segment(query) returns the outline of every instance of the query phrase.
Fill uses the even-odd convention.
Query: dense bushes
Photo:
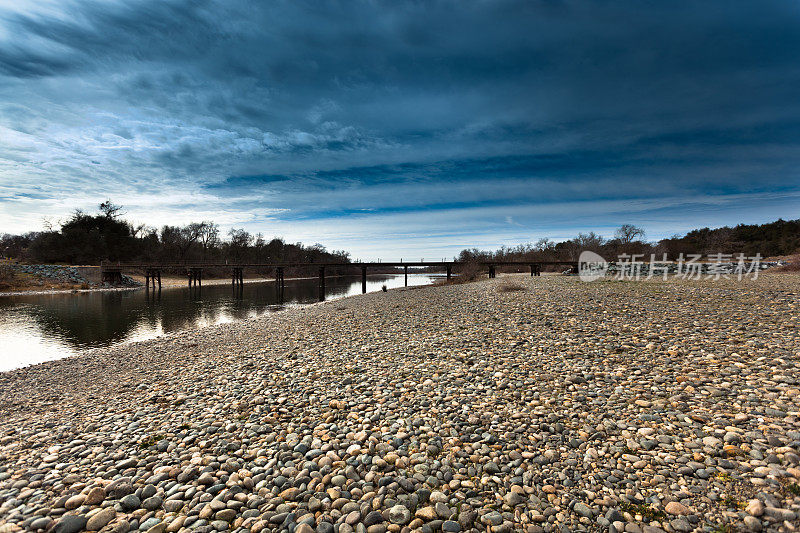
[[[705,228],[689,232],[684,236],[660,241],[658,245],[671,255],[683,253],[701,253],[706,254],[721,253],[744,254],[750,256],[760,253],[762,257],[786,255],[792,254],[800,250],[800,219],[787,221],[780,219],[774,222],[760,225],[747,225],[741,224],[732,228],[726,227],[715,229]]]
[[[675,260],[681,255],[700,254],[705,257],[717,254],[744,254],[749,257],[759,254],[763,257],[790,255],[800,250],[800,219],[789,221],[780,220],[762,225],[742,225],[713,229],[705,228],[691,231],[684,236],[678,236],[656,242],[646,242],[644,232],[634,225],[623,225],[612,239],[606,239],[594,233],[580,234],[574,239],[556,243],[543,238],[535,244],[525,244],[512,247],[503,247],[496,251],[490,252],[475,249],[463,250],[458,257],[459,261],[469,262],[490,261],[577,261],[581,252],[585,250],[594,251],[608,260],[614,260],[622,254],[641,254],[646,262],[653,253],[660,260],[666,252],[669,260]]]

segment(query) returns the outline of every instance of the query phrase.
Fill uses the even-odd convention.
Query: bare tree
[[[157,233],[157,228],[152,227],[145,224],[139,224],[132,227],[132,236],[136,238],[142,238],[147,235],[153,233]]]
[[[102,214],[107,218],[113,219],[117,217],[122,215],[122,206],[115,204],[109,199],[99,204],[99,209]]]
[[[219,230],[219,226],[215,223],[211,221],[204,221],[200,223],[198,230],[198,237],[202,247],[203,257],[205,260],[208,249],[215,247],[220,244]]]
[[[162,226],[160,239],[163,244],[178,251],[180,260],[185,260],[189,251],[195,242],[197,242],[199,236],[198,231],[199,223],[192,223],[184,227],[172,226]]]
[[[629,224],[623,224],[615,233],[615,237],[623,244],[629,244],[637,239],[642,241],[645,237],[645,232],[642,228]]]
[[[231,245],[236,246],[242,247],[242,248],[250,246],[253,240],[253,236],[243,228],[241,229],[234,228],[229,231],[230,241]]]
[[[229,243],[229,248],[233,256],[237,260],[242,260],[249,247],[250,247],[253,241],[253,236],[243,228],[239,229],[233,227],[228,233],[230,238]]]
[[[578,246],[580,250],[589,250],[597,252],[601,249],[605,242],[605,239],[601,236],[592,231],[587,234],[581,233],[573,240]]]

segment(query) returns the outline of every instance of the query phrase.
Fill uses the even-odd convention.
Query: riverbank
[[[81,265],[24,264],[0,261],[0,297],[4,296],[33,294],[81,292],[99,290],[115,290],[136,288],[137,284],[128,276],[123,276],[123,285],[111,285],[102,281],[100,267]]]
[[[126,345],[0,374],[0,520],[32,531],[58,524],[59,532],[87,528],[111,531],[279,531],[287,528],[297,533],[439,531],[555,531],[559,525],[575,530],[710,531],[715,527],[784,530],[800,525],[798,374],[800,359],[799,275],[763,275],[756,281],[581,282],[574,277],[502,278],[472,283],[373,293],[286,311],[266,318],[216,326],[167,338]]]
[[[162,276],[161,284],[163,289],[186,287],[188,286],[188,280],[187,276]],[[231,278],[224,278],[210,279],[204,278],[201,282],[204,286],[232,284]],[[243,280],[244,283],[250,283],[274,281],[274,279],[264,277],[256,278],[248,277]],[[132,275],[131,277],[143,286],[145,283],[145,276],[141,275]]]
[[[0,296],[21,293],[52,292],[67,292],[80,289],[88,289],[91,285],[84,279],[80,279],[65,267],[52,267],[52,271],[45,275],[36,271],[34,266],[0,263]]]
[[[0,297],[29,295],[52,294],[63,294],[102,291],[112,291],[144,289],[145,277],[140,275],[132,275],[127,277],[137,284],[136,285],[114,286],[109,285],[91,286],[84,284],[61,284],[55,283],[49,285],[40,281],[27,282],[19,285],[12,290],[0,291]],[[188,281],[186,277],[164,276],[162,280],[162,289],[183,288],[188,286]],[[202,280],[202,286],[214,286],[231,284],[230,278],[212,278]],[[264,277],[249,277],[243,279],[243,283],[252,283],[275,282],[274,278]],[[302,280],[317,279],[316,275],[305,277],[288,277],[284,279],[285,282]],[[352,275],[328,276],[326,279],[341,277],[356,277]],[[367,276],[371,277],[385,275],[399,275],[374,273]]]
[[[188,280],[186,276],[162,276],[162,289],[171,288],[180,288],[188,286]],[[229,285],[233,283],[230,278],[203,278],[201,284],[205,286]],[[242,283],[253,283],[276,282],[274,277],[261,276],[263,277],[245,277]],[[318,276],[305,276],[303,277],[286,277],[283,281],[294,281],[301,280],[318,279]],[[138,275],[129,276],[144,287],[146,277]],[[354,273],[349,275],[327,275],[326,279],[342,277],[355,277],[359,275]],[[385,275],[400,275],[396,272],[390,274],[386,273],[372,273],[367,276],[371,277]]]

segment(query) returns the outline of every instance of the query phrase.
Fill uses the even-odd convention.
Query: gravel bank
[[[100,281],[100,267],[51,265],[46,264],[34,265],[0,262],[0,269],[5,269],[17,274],[8,282],[2,286],[9,289],[0,291],[0,297],[5,296],[29,294],[58,293],[93,290],[114,290],[136,288],[142,285],[127,275],[122,275],[122,282],[119,286]]]
[[[208,328],[173,337],[101,350],[0,375],[0,524],[0,530],[197,532],[224,531],[323,533],[570,531],[790,531],[800,526],[799,275],[764,275],[755,282],[581,282],[571,277],[508,277],[474,283],[370,294],[279,313],[263,319]]]

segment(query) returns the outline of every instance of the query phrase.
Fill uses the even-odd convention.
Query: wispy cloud
[[[450,251],[459,246],[491,246],[637,221],[654,237],[697,226],[800,216],[793,199],[800,188],[800,101],[795,97],[800,78],[800,10],[794,3],[772,0],[756,3],[732,1],[652,3],[528,2],[271,2],[144,0],[65,2],[0,2],[0,232],[38,229],[43,217],[64,218],[74,208],[88,208],[108,197],[126,206],[130,215],[149,225],[212,217],[227,227],[242,226],[295,240],[320,241],[370,257],[389,250]]]

